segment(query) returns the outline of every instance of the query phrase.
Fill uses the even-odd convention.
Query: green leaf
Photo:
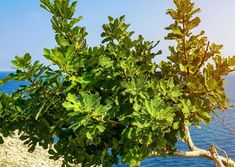
[[[235,66],[235,56],[231,56],[233,57],[229,57],[228,60],[229,66]]]
[[[184,65],[180,64],[179,65],[180,71],[185,72],[187,72],[187,69]]]
[[[62,36],[56,35],[56,40],[60,45],[64,47],[69,45],[70,43],[67,39],[66,40],[64,36]]]
[[[100,133],[104,132],[105,128],[105,127],[101,125],[99,125],[95,127],[100,131],[98,132],[102,132]]]
[[[179,128],[179,122],[174,122],[172,127],[175,131],[176,130]]]
[[[130,160],[130,165],[129,166],[131,167],[140,166],[140,164],[141,162],[137,160],[133,159]]]
[[[189,29],[192,29],[196,27],[200,24],[201,21],[199,17],[197,17],[193,19],[189,22]]]
[[[29,68],[30,68],[31,61],[31,57],[29,53],[26,53],[23,57],[17,56],[14,58],[16,59],[11,61],[11,62],[15,67],[15,68],[19,69],[23,69],[25,70]]]
[[[139,105],[136,101],[133,106],[133,108],[135,111],[139,111],[141,109],[141,105]]]
[[[107,57],[103,56],[100,56],[99,59],[99,64],[103,67],[108,68],[113,66],[113,61]]]
[[[217,82],[212,79],[208,79],[208,81],[207,79],[205,84],[206,86],[208,91],[211,91],[217,88]]]
[[[92,134],[89,130],[86,134],[87,139],[92,140],[93,138],[93,132]]]

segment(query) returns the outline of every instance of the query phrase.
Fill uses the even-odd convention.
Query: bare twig
[[[209,48],[210,42],[208,41],[206,48],[205,53],[201,62],[200,65],[199,65],[197,70],[195,71],[194,76],[200,71],[200,69],[205,61],[205,59],[207,55]]]
[[[215,145],[214,145],[216,148],[217,149],[222,152],[223,152],[226,158],[229,159],[229,157],[226,152],[226,151]]]
[[[225,116],[224,116],[221,123],[222,123],[222,125],[229,129],[230,129],[230,130],[235,132],[235,129],[225,123]]]

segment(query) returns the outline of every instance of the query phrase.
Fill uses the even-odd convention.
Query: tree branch
[[[192,158],[196,158],[205,156],[205,155],[209,153],[205,150],[198,150],[196,151],[191,151],[179,152],[175,152],[173,155],[177,157]]]
[[[224,167],[230,165],[234,167],[235,167],[235,162],[227,157],[227,154],[225,154],[226,156],[226,158],[219,155],[216,148],[218,148],[217,146],[213,145],[210,146],[209,150],[205,150],[197,147],[195,146],[192,140],[188,126],[185,125],[184,127],[184,131],[186,132],[187,139],[186,137],[186,144],[187,142],[189,149],[192,151],[182,151],[184,152],[179,151],[173,153],[173,155],[169,153],[166,152],[166,154],[168,154],[172,156],[179,157],[190,158],[194,158],[203,157],[208,159],[211,160],[215,161],[216,165],[216,167]],[[158,154],[158,153],[153,151],[151,154],[153,156],[157,156]],[[223,149],[222,151],[224,152]]]
[[[208,41],[206,48],[205,53],[201,62],[197,69],[193,75],[195,76],[200,70],[200,69],[204,63],[205,61],[205,59],[207,55],[209,48],[210,42]]]
[[[213,160],[216,162],[216,166],[219,167],[224,167],[230,164],[231,165],[233,165],[235,167],[235,162],[233,160],[219,156],[217,152],[216,147],[215,145],[211,145],[209,149],[209,151],[202,149],[199,148],[195,146],[192,140],[188,126],[184,126],[184,129],[186,133],[187,137],[186,144],[187,142],[189,149],[192,151],[188,152],[180,153],[175,153],[175,156],[187,157],[192,158],[200,157],[204,157],[208,159]]]
[[[200,149],[201,150],[193,151],[178,152],[174,152],[173,156],[177,157],[192,158],[197,158],[202,157],[206,158],[210,160],[214,160],[214,159],[210,152],[206,150]],[[233,160],[229,159],[226,158],[218,155],[218,157],[221,161],[223,165],[223,166],[227,166],[228,164],[233,165],[235,166],[235,164]]]
[[[195,146],[190,135],[190,132],[188,127],[186,126],[184,126],[184,130],[185,130],[187,136],[186,143],[187,143],[189,148],[192,151],[177,151],[172,154],[171,154],[168,152],[165,153],[169,155],[170,156],[180,157],[189,158],[196,158],[203,157],[208,159],[211,160],[215,161],[216,165],[216,167],[224,167],[230,165],[231,165],[234,167],[235,167],[235,162],[227,157],[226,158],[219,155],[218,156],[217,150],[217,146],[213,145],[210,146],[209,150],[205,150],[197,147]],[[150,155],[154,156],[158,156],[158,153],[154,151],[150,153],[152,154]]]
[[[211,145],[209,149],[209,151],[211,154],[213,158],[216,163],[216,167],[225,167],[223,163],[222,162],[222,161],[219,157],[218,153],[215,146],[213,145]]]

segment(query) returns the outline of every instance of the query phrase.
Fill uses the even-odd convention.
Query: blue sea
[[[219,113],[220,118],[216,119],[213,119],[211,125],[201,125],[201,128],[191,127],[191,134],[195,145],[201,148],[208,149],[210,144],[214,144],[221,148],[221,149],[226,150],[227,154],[233,159],[235,160],[235,129],[235,113],[235,108],[227,110],[223,113]],[[142,161],[141,166],[144,167],[183,167],[187,166],[194,167],[213,167],[215,166],[214,162],[203,158],[179,158],[167,157],[166,159],[160,158],[150,158]],[[230,99],[230,104],[235,104],[235,73],[225,77],[225,89]],[[23,83],[15,82],[17,81],[12,81],[4,85],[0,86],[0,92],[10,93],[18,88]],[[179,141],[178,145],[182,150],[186,150],[187,148],[184,143],[180,142]],[[9,72],[0,72],[0,79],[3,78],[9,74]],[[222,122],[224,120],[226,124],[233,129],[231,129],[223,125]],[[119,164],[121,165],[116,165],[116,167],[124,167],[128,165],[123,165]],[[219,153],[222,155],[224,153]]]

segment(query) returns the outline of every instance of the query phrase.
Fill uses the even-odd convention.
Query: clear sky
[[[53,31],[50,24],[50,16],[47,12],[40,8],[40,4],[39,0],[0,0],[0,70],[10,70],[11,66],[10,61],[17,55],[22,55],[27,52],[31,53],[34,60],[38,59],[45,63],[49,63],[42,57],[43,48],[53,48],[55,44]],[[158,59],[167,57],[167,47],[171,43],[168,41],[164,41],[164,36],[168,33],[163,29],[171,23],[171,19],[165,13],[167,9],[173,6],[172,0],[79,0],[76,14],[84,16],[84,20],[80,23],[87,27],[88,34],[88,43],[91,45],[99,44],[100,40],[100,34],[102,30],[101,25],[107,22],[107,16],[110,15],[116,17],[123,15],[126,15],[126,22],[131,24],[130,29],[135,31],[138,34],[143,34],[146,39],[155,41],[160,40],[161,42],[158,48],[163,50],[163,55],[158,57]],[[202,12],[200,15],[202,20],[199,30],[201,29],[205,30],[210,41],[224,44],[224,48],[223,52],[225,56],[231,55],[235,54],[235,0],[195,0],[196,6],[201,8]]]

